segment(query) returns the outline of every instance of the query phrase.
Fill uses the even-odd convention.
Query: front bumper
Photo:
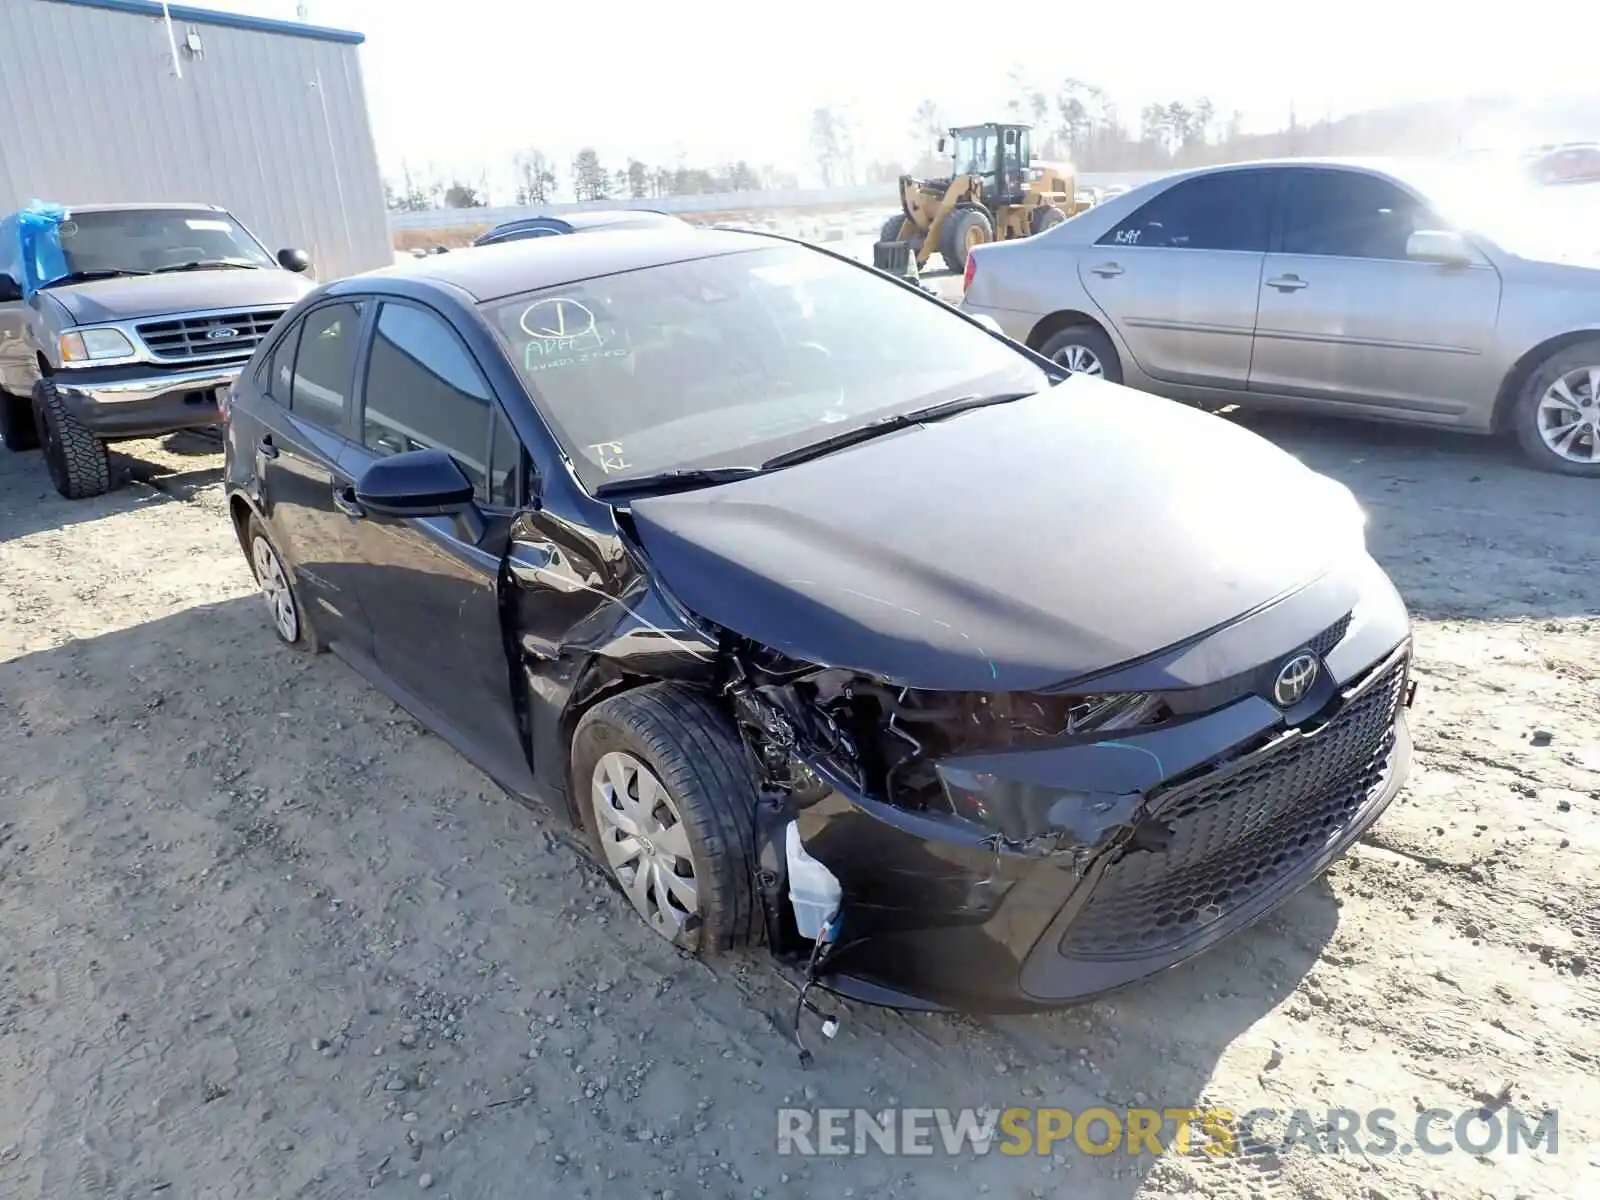
[[[1403,710],[1409,699],[1410,643],[1404,612],[1396,598],[1337,626],[1339,644],[1322,656],[1339,682],[1312,720],[1272,723],[1269,702],[1254,694],[1195,718],[1117,740],[1009,756],[1011,776],[1063,780],[1080,787],[1086,775],[1098,775],[1093,792],[1130,794],[1134,805],[1108,808],[1097,843],[1080,827],[1077,844],[1040,849],[971,834],[970,823],[905,812],[852,792],[829,776],[830,791],[796,814],[805,849],[838,877],[843,893],[837,941],[822,963],[821,985],[844,996],[898,1007],[1000,1012],[1037,1010],[1071,1004],[1172,967],[1265,916],[1318,876],[1377,820],[1404,784],[1412,753]],[[1125,759],[1128,784],[1115,784],[1103,764]]]
[[[185,429],[202,428],[220,424],[222,417],[217,401],[219,393],[236,381],[244,363],[179,371],[146,366],[62,370],[52,377],[56,388],[71,413],[86,429],[105,440],[154,436]]]

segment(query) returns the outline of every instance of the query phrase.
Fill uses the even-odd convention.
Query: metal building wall
[[[208,23],[194,10],[172,5],[182,78],[175,77],[165,23],[157,16],[58,0],[0,0],[0,214],[35,199],[80,204],[126,201],[194,201],[219,204],[239,217],[273,251],[288,245],[308,250],[317,278],[328,279],[393,263],[382,186],[355,45],[310,36]],[[199,36],[202,52],[190,57],[183,45],[191,30]]]

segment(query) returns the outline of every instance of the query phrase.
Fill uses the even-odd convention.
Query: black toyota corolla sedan
[[[760,941],[827,990],[896,1007],[1018,1011],[1064,1004],[1167,968],[1261,917],[1328,866],[1391,802],[1409,765],[1410,621],[1398,593],[1365,549],[1363,513],[1348,490],[1226,419],[1057,368],[920,290],[818,248],[771,236],[683,227],[550,238],[455,253],[324,285],[289,310],[238,381],[227,409],[226,491],[237,532],[283,642],[334,651],[516,796],[559,813],[654,931],[702,955]]]

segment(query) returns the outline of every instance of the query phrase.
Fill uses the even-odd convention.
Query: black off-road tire
[[[656,683],[620,694],[596,704],[580,719],[572,742],[570,786],[591,856],[611,873],[597,832],[591,778],[604,753],[623,750],[641,761],[667,789],[684,825],[691,849],[699,904],[697,929],[676,944],[702,957],[762,941],[766,928],[755,884],[757,861],[755,838],[756,789],[747,755],[730,717],[704,692],[680,684]]]
[[[965,271],[968,253],[966,245],[970,230],[977,226],[984,232],[979,244],[995,241],[994,225],[987,212],[980,208],[969,206],[956,208],[945,218],[940,237],[940,253],[948,267],[953,271],[960,273]]]
[[[1564,458],[1545,443],[1540,431],[1539,403],[1551,386],[1565,375],[1580,368],[1600,366],[1600,339],[1587,339],[1557,351],[1547,357],[1529,374],[1517,396],[1511,416],[1511,424],[1523,452],[1530,464],[1542,470],[1573,476],[1600,478],[1600,462],[1580,463]],[[1583,395],[1579,401],[1588,400],[1588,406],[1580,410],[1596,422],[1596,437],[1600,437],[1600,395]]]
[[[112,480],[109,458],[105,444],[76,420],[66,407],[53,382],[47,378],[37,382],[33,388],[32,402],[37,434],[53,484],[61,495],[68,499],[82,499],[101,495],[111,490]]]
[[[901,241],[900,232],[906,221],[904,215],[898,214],[886,219],[881,229],[879,241]]]
[[[1039,353],[1067,368],[1072,347],[1080,347],[1092,354],[1102,367],[1099,376],[1110,382],[1121,383],[1123,378],[1120,358],[1112,341],[1101,329],[1091,325],[1081,324],[1066,327],[1054,333],[1039,346]]]
[[[1053,205],[1042,205],[1034,208],[1030,214],[1030,235],[1037,235],[1064,222],[1067,215],[1059,208]]]
[[[14,396],[0,390],[0,439],[11,452],[23,452],[37,449],[40,444],[30,398]]]
[[[246,522],[244,543],[247,561],[259,587],[262,583],[261,570],[255,552],[255,543],[258,538],[264,541],[282,570],[295,617],[295,637],[288,637],[274,619],[273,629],[280,641],[299,650],[312,654],[323,653],[326,648],[302,600],[292,571],[262,522],[253,513]]]

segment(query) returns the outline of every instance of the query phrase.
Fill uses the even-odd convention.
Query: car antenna
[[[821,1019],[824,1038],[831,1039],[839,1032],[840,1020],[836,1015],[825,1013],[809,1000],[808,994],[817,981],[818,970],[836,936],[839,918],[836,914],[820,930],[807,963],[805,982],[798,986],[798,998],[793,1012],[792,1035],[798,1051],[801,1068],[809,1069],[815,1058],[804,1042],[802,1034],[802,1017],[804,1012],[809,1011]]]

